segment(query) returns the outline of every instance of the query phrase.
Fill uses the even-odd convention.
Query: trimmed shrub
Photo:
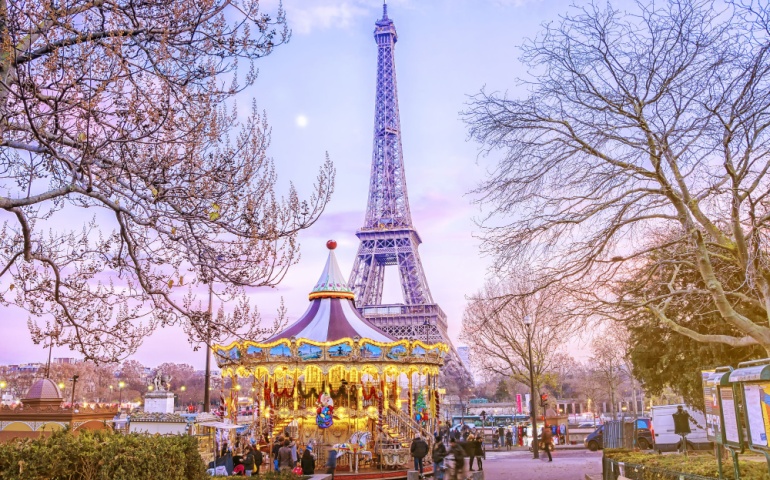
[[[651,468],[651,470],[645,470],[639,478],[646,480],[657,480],[663,478],[675,478],[675,473],[690,474],[719,479],[717,461],[713,454],[703,452],[691,453],[686,457],[682,454],[673,454],[661,455],[623,450],[605,450],[604,455],[608,458],[634,465],[640,465]],[[768,465],[763,456],[755,455],[740,455],[739,460],[741,475],[741,480],[769,480]],[[723,471],[725,480],[734,480],[734,471],[731,458],[723,461]],[[664,470],[668,473],[662,476],[659,470]]]
[[[108,431],[84,432],[74,435],[67,431],[62,431],[45,438],[17,440],[0,445],[0,479],[5,480],[159,480],[202,480],[206,478],[204,464],[198,452],[197,442],[193,437],[181,436],[147,436],[135,434],[123,435]]]

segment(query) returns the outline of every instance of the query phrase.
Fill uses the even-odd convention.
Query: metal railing
[[[662,468],[624,462],[609,458],[603,456],[602,463],[602,480],[617,480],[622,477],[632,480],[716,480],[716,477],[707,477],[694,474],[690,474]]]
[[[421,435],[429,445],[429,448],[432,448],[433,438],[429,431],[413,420],[408,415],[403,412],[391,407],[385,414],[385,422],[389,427],[393,428],[402,439],[411,442],[417,434]]]

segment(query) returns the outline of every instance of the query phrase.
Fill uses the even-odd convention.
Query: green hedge
[[[713,454],[705,452],[690,453],[686,458],[683,454],[672,454],[662,455],[621,450],[608,450],[603,451],[605,456],[618,461],[681,473],[698,475],[715,479],[719,478],[717,462]],[[739,455],[739,461],[741,472],[741,480],[766,480],[770,479],[767,462],[763,456],[755,455]],[[734,470],[731,458],[723,461],[723,471],[725,480],[734,480]],[[661,476],[652,471],[644,471],[644,480],[658,480]]]
[[[7,480],[159,480],[206,480],[205,467],[198,451],[196,439],[186,436],[147,436],[134,434],[124,435],[106,431],[92,432],[84,431],[75,436],[66,430],[46,438],[17,440],[0,445],[0,479]]]

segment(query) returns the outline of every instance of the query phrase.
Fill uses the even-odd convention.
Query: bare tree
[[[0,232],[0,303],[17,305],[30,312],[32,338],[39,343],[51,330],[63,331],[57,342],[81,351],[87,360],[113,361],[133,353],[143,338],[161,326],[184,324],[196,342],[211,336],[201,326],[230,332],[254,318],[241,308],[236,313],[201,322],[195,287],[212,281],[222,286],[218,294],[226,299],[242,298],[244,287],[277,285],[298,257],[297,233],[317,221],[333,190],[333,168],[327,157],[311,193],[303,201],[293,187],[280,196],[273,161],[267,154],[271,129],[254,103],[244,116],[227,102],[255,81],[254,62],[290,38],[282,10],[272,16],[260,10],[259,0],[134,0],[0,1],[0,210],[3,216]]]
[[[586,401],[588,412],[594,414],[594,419],[600,411],[599,405],[603,402],[611,403],[607,394],[608,390],[600,377],[590,365],[582,364],[576,369],[575,376],[575,391],[578,397]]]
[[[531,93],[521,100],[483,91],[471,101],[466,117],[472,137],[483,145],[483,152],[501,151],[503,156],[477,191],[481,203],[489,207],[484,247],[497,257],[497,268],[505,271],[524,259],[539,261],[546,284],[562,281],[600,311],[586,310],[587,314],[603,313],[604,307],[632,304],[649,312],[670,328],[701,342],[717,342],[733,346],[760,345],[770,352],[770,263],[766,244],[770,215],[770,142],[770,45],[766,0],[725,6],[708,0],[672,0],[664,3],[640,2],[629,12],[593,4],[576,8],[523,47],[523,59],[533,76],[525,81]],[[714,334],[683,326],[669,305],[673,299],[700,294],[734,331],[728,334]],[[617,293],[618,284],[634,276],[642,267],[652,274],[670,266],[660,294],[630,300]],[[728,264],[740,277],[740,288],[729,288],[715,267],[716,260]],[[677,271],[686,266],[700,277],[699,285],[678,289]],[[650,253],[671,244],[680,248],[677,258],[653,259]],[[751,305],[750,309],[736,308],[737,303]]]
[[[557,399],[564,398],[566,393],[571,389],[572,379],[576,372],[578,365],[575,359],[570,355],[562,350],[554,354],[552,362],[553,367],[546,374],[544,378],[544,383],[550,387]],[[566,343],[567,338],[563,338],[561,343]]]
[[[539,391],[548,379],[548,374],[553,371],[564,342],[575,330],[575,325],[563,316],[565,312],[563,300],[556,288],[545,289],[531,295],[520,295],[532,286],[522,279],[509,279],[506,284],[498,285],[488,282],[483,290],[471,298],[464,314],[461,339],[470,346],[471,360],[480,371],[494,373],[531,387],[529,375],[530,367],[527,337],[531,335],[532,362],[535,390]],[[531,317],[532,323],[529,331],[524,321],[526,315]]]
[[[592,355],[589,361],[590,367],[593,373],[606,392],[610,402],[612,416],[616,419],[617,409],[616,396],[620,387],[628,377],[627,371],[625,367],[624,356],[624,346],[618,338],[611,335],[603,335],[594,339],[591,346]]]

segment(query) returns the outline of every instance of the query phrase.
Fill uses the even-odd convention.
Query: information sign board
[[[770,433],[770,383],[753,383],[743,385],[744,393],[746,416],[748,424],[750,446],[757,447],[761,449],[767,449],[768,445],[768,433]]]
[[[724,423],[725,438],[727,443],[740,446],[739,425],[736,413],[736,406],[732,387],[720,387],[720,394],[722,406],[722,411]]]
[[[702,371],[702,381],[704,396],[706,427],[707,438],[712,441],[722,444],[723,431],[719,400],[718,395],[719,381],[726,372]]]

